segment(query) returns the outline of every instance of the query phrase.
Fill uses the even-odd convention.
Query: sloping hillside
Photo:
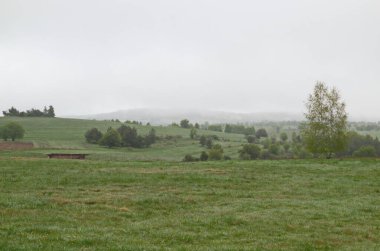
[[[26,132],[23,141],[33,142],[36,149],[14,153],[2,151],[0,155],[10,154],[13,156],[17,155],[39,156],[43,156],[47,153],[54,152],[71,152],[75,153],[80,152],[90,153],[89,159],[96,159],[119,160],[162,160],[179,161],[187,154],[192,154],[197,157],[204,149],[200,146],[197,140],[190,139],[190,129],[186,129],[169,126],[157,126],[129,125],[137,128],[139,134],[147,134],[150,129],[154,127],[159,137],[163,140],[158,140],[152,147],[144,149],[122,148],[116,148],[110,149],[96,145],[86,143],[84,136],[85,132],[89,129],[95,127],[104,132],[110,127],[117,128],[123,123],[119,122],[91,120],[56,118],[26,118],[4,117],[0,119],[0,125],[10,121],[14,121],[19,123],[25,128]],[[221,139],[219,142],[224,148],[227,155],[235,157],[240,146],[245,141],[243,135],[233,134],[226,134],[218,132],[205,131],[199,130],[198,135],[206,134],[205,135],[211,134],[218,135]],[[168,135],[173,137],[175,139],[163,139]]]

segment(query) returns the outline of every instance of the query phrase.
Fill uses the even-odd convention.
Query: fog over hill
[[[98,114],[78,116],[68,116],[73,118],[92,119],[100,120],[111,119],[118,119],[122,121],[129,120],[136,120],[145,123],[149,122],[156,125],[163,124],[170,124],[173,122],[178,122],[184,118],[188,119],[192,122],[205,123],[203,122],[216,123],[249,123],[265,121],[284,121],[303,120],[303,114],[275,112],[277,113],[240,113],[219,111],[203,110],[190,110],[168,109],[154,109],[142,108],[140,109],[121,110],[113,112]]]

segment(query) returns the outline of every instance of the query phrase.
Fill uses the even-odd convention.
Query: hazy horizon
[[[0,2],[0,103],[0,111],[14,106],[22,110],[54,105],[57,116],[95,114],[138,108],[223,111],[238,113],[285,113],[303,114],[304,103],[317,80],[339,89],[351,118],[362,118],[366,120],[380,120],[380,114],[375,108],[380,106],[380,28],[380,2],[375,0],[326,1],[297,0],[243,1],[125,1],[117,0],[105,1],[5,0]]]

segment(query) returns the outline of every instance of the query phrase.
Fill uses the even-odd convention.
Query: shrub
[[[203,135],[202,135],[199,140],[199,141],[201,145],[201,146],[206,147],[209,149],[211,149],[213,145],[213,140],[211,136],[207,136],[207,137]]]
[[[208,159],[208,154],[204,151],[202,151],[200,156],[200,160],[203,161],[207,161]]]
[[[271,154],[276,155],[278,155],[280,150],[279,145],[275,143],[273,145],[272,143],[269,147],[269,150]]]
[[[247,142],[253,144],[251,143],[255,143],[257,138],[256,137],[255,135],[247,135],[246,138]]]
[[[223,154],[224,152],[220,144],[217,144],[215,145],[209,150],[208,155],[208,159],[211,160],[222,160],[223,158]]]
[[[117,131],[121,137],[121,145],[123,146],[136,147],[140,145],[140,142],[138,142],[138,136],[136,128],[133,128],[129,126],[123,125],[117,129]]]
[[[244,160],[250,160],[257,159],[260,155],[261,150],[260,147],[254,144],[245,144],[241,150],[239,152],[239,157]]]
[[[200,135],[199,142],[201,146],[205,146],[206,140],[206,136],[202,135],[201,137]]]
[[[121,145],[121,137],[119,133],[119,132],[112,128],[109,128],[105,134],[103,136],[100,141],[99,140],[100,145],[106,146],[110,148],[112,147],[116,147]]]
[[[256,137],[259,139],[263,137],[266,138],[268,137],[268,135],[267,131],[263,128],[262,128],[256,131]]]
[[[270,150],[265,149],[261,151],[260,155],[260,159],[270,159],[272,158],[272,154],[268,151]]]
[[[193,155],[188,154],[186,155],[185,156],[182,161],[185,162],[192,162],[199,161],[199,159],[192,156]]]
[[[144,139],[145,143],[144,141],[146,147],[148,147],[156,142],[157,138],[155,129],[153,128],[149,131],[148,135],[145,136],[145,141]]]
[[[86,141],[89,143],[95,144],[99,142],[99,141],[102,137],[103,136],[101,132],[96,128],[91,128],[93,129],[88,130],[85,134]]]
[[[213,140],[211,138],[207,138],[206,141],[205,146],[209,149],[211,149],[213,145]]]
[[[229,156],[225,155],[223,159],[226,160],[231,160],[233,159]]]
[[[356,157],[376,157],[376,149],[372,146],[363,146],[354,152],[353,156]]]
[[[193,139],[197,136],[197,130],[194,128],[192,128],[190,132],[190,138]]]
[[[288,136],[287,133],[283,132],[282,134],[281,132],[280,138],[282,142],[286,142],[288,140]]]
[[[208,130],[213,131],[222,132],[223,130],[222,125],[209,125],[208,128]]]

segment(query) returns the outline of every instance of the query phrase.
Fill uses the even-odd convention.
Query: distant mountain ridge
[[[183,119],[188,119],[192,122],[205,123],[205,122],[212,123],[249,123],[267,121],[299,121],[304,119],[303,114],[291,113],[284,113],[280,112],[272,113],[240,113],[204,110],[206,111],[191,110],[157,109],[142,108],[138,109],[121,110],[108,113],[94,114],[92,115],[68,116],[72,118],[90,119],[103,120],[118,119],[122,121],[129,120],[134,120],[157,125],[165,125],[170,124],[173,122],[178,122]]]

